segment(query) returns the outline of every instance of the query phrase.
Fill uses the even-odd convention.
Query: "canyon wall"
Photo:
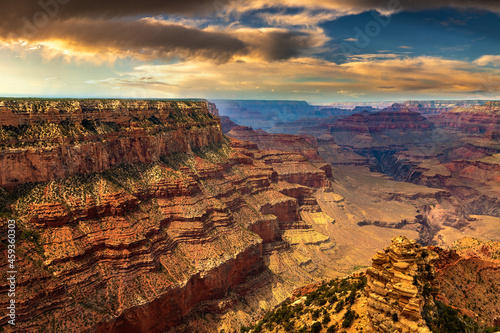
[[[430,120],[440,127],[445,128],[456,129],[471,133],[485,133],[490,132],[498,135],[500,131],[500,103],[491,101],[483,104],[465,107],[458,106],[450,111],[437,115],[429,117]]]
[[[398,110],[392,111],[382,111],[375,113],[358,113],[346,118],[338,120],[332,124],[331,131],[348,131],[364,133],[373,132],[381,132],[392,129],[407,130],[429,130],[434,126],[426,118],[420,115],[420,113],[412,111],[407,108]]]
[[[221,142],[220,121],[208,112],[207,102],[117,101],[85,101],[54,101],[37,103],[4,101],[0,109],[0,121],[3,126],[0,130],[0,187],[10,187],[29,182],[49,181],[53,179],[104,171],[123,163],[151,163],[159,160],[161,156],[188,151]]]
[[[93,114],[89,119],[81,106],[75,113],[32,111],[35,116],[21,124],[2,126],[2,174],[0,232],[2,244],[7,244],[7,218],[15,218],[17,222],[16,264],[19,268],[16,295],[16,327],[9,326],[7,313],[0,314],[0,325],[9,332],[166,332],[181,324],[188,325],[187,331],[200,331],[189,327],[190,319],[198,313],[223,313],[234,307],[245,295],[275,281],[269,269],[269,254],[291,247],[282,236],[289,231],[316,233],[302,218],[303,212],[322,212],[313,195],[318,189],[330,186],[327,174],[298,153],[259,150],[255,144],[223,137],[218,120],[210,115],[204,102],[169,102],[172,109],[158,109],[115,111],[100,110],[105,121]],[[6,308],[8,286],[5,279],[0,284],[0,306]],[[269,302],[279,302],[285,296],[271,295]],[[7,262],[1,262],[1,272],[7,272]],[[53,118],[50,122],[42,118],[43,113]],[[20,110],[9,109],[11,115]],[[22,104],[25,111],[30,104]],[[54,131],[45,131],[48,125]]]

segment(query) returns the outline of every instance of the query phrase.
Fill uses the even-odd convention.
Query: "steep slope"
[[[415,241],[411,241],[404,237],[397,237],[392,240],[392,244],[383,251],[379,251],[372,259],[373,263],[366,273],[368,277],[366,292],[367,298],[367,311],[372,330],[380,332],[414,332],[425,333],[430,331],[426,324],[424,308],[427,312],[435,306],[430,293],[431,286],[429,283],[434,279],[435,271],[432,263],[438,258],[436,254],[421,247]]]
[[[449,250],[436,249],[439,256],[439,260],[436,265],[436,280],[439,285],[438,299],[460,310],[469,316],[488,326],[500,326],[500,302],[499,298],[500,264],[500,242],[487,242],[472,238],[464,238],[454,243],[456,244]]]
[[[333,138],[340,145],[358,149],[378,147],[383,147],[400,146],[406,142],[410,142],[415,139],[423,143],[430,130],[434,127],[432,123],[418,113],[405,109],[394,111],[382,111],[374,113],[363,112],[354,114],[346,118],[340,119],[330,123],[325,122],[320,125],[313,127],[305,128],[299,133],[313,135],[319,138]]]
[[[349,180],[341,174],[351,174],[351,179],[362,178],[370,182],[361,167],[366,166],[372,171],[384,173],[399,182],[410,182],[418,185],[444,190],[448,199],[442,200],[445,196],[441,196],[440,203],[419,206],[420,212],[424,213],[429,232],[425,239],[419,239],[426,244],[450,245],[464,233],[473,236],[489,235],[492,240],[500,240],[497,234],[490,231],[495,229],[482,222],[487,220],[497,227],[499,214],[498,157],[500,146],[496,128],[498,109],[498,102],[489,102],[482,105],[472,104],[467,101],[453,110],[440,113],[428,119],[410,109],[416,109],[421,104],[425,107],[442,107],[445,103],[438,101],[426,103],[410,102],[403,104],[395,104],[381,112],[355,114],[349,117],[330,123],[326,122],[314,127],[304,127],[301,133],[315,136],[318,140],[318,153],[324,160],[332,165],[334,178]],[[394,183],[395,188],[405,186]],[[359,174],[355,175],[353,170],[358,170]],[[342,166],[354,166],[348,169]]]
[[[123,163],[147,163],[158,161],[161,156],[188,151],[192,148],[199,148],[222,141],[222,136],[218,119],[208,113],[206,102],[131,101],[113,101],[109,100],[99,101],[79,100],[58,101],[54,100],[42,101],[29,101],[7,100],[0,102],[0,169],[0,187],[10,187],[29,182],[48,181],[55,178],[63,178],[74,175],[104,171]]]
[[[251,127],[240,126],[234,127],[226,134],[229,136],[238,140],[249,141],[256,143],[260,149],[282,150],[287,151],[298,152],[305,156],[310,160],[319,162],[324,160],[317,154],[318,146],[318,142],[315,137],[307,136],[300,136],[284,134],[271,134],[261,130],[253,130]]]
[[[4,156],[21,152],[15,165],[6,157],[1,165],[6,174],[2,191],[1,242],[7,245],[7,218],[15,218],[17,222],[17,256],[16,327],[7,325],[8,315],[2,312],[0,323],[8,331],[37,332],[63,332],[84,331],[107,332],[165,332],[183,323],[186,331],[196,331],[196,317],[198,313],[226,314],[245,298],[251,303],[253,294],[267,297],[266,307],[282,301],[290,289],[322,273],[312,274],[319,261],[309,260],[302,264],[289,240],[311,239],[311,246],[321,252],[316,242],[329,243],[331,239],[318,233],[301,216],[306,213],[322,213],[313,196],[319,188],[330,187],[327,175],[299,154],[258,150],[255,144],[228,140],[221,135],[219,121],[210,115],[205,102],[115,101],[70,101],[75,108],[68,111],[63,102],[19,101],[20,108],[3,110],[3,115],[19,113],[18,124],[1,127],[7,136],[1,144]],[[276,276],[272,261],[281,250],[289,258],[290,269],[284,270],[302,276],[289,283]],[[217,331],[220,325],[239,325],[263,305],[257,304],[249,307],[243,317],[204,325],[210,331]],[[86,165],[77,168],[67,163],[55,169],[49,166],[64,158],[56,153],[69,151],[76,161],[82,159]],[[34,161],[23,179],[15,176],[24,161]],[[8,284],[5,278],[0,286],[2,291],[1,306],[6,308]],[[9,145],[14,138],[12,133],[20,133],[14,148]],[[116,105],[115,109],[95,107],[106,103]],[[116,157],[110,157],[116,147],[123,147]],[[7,262],[1,262],[2,273],[7,271]],[[92,112],[86,113],[85,105],[92,104]],[[93,128],[84,126],[90,118]],[[280,293],[270,293],[270,285]],[[46,126],[55,130],[45,133]],[[52,169],[53,173],[37,172]],[[144,109],[136,105],[146,103]]]
[[[318,333],[347,332],[427,332],[444,333],[495,332],[499,327],[493,327],[491,312],[487,312],[482,316],[469,316],[471,312],[463,307],[450,306],[445,296],[453,285],[459,291],[462,284],[467,282],[469,276],[460,274],[448,276],[440,272],[451,267],[455,268],[460,261],[454,261],[456,253],[433,247],[422,247],[412,240],[399,236],[392,239],[392,244],[376,254],[372,260],[372,266],[364,273],[357,273],[343,278],[305,286],[295,291],[292,297],[265,315],[251,327],[242,327],[242,332],[313,332]],[[469,289],[456,299],[463,298],[467,304],[469,298],[474,299],[478,296],[475,290]],[[490,303],[488,310],[498,310],[498,306]],[[496,296],[493,291],[484,294],[487,298]],[[490,289],[495,287],[492,283],[487,284]]]

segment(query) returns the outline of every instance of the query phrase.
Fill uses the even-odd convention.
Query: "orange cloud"
[[[474,61],[474,63],[480,66],[485,66],[489,65],[500,66],[500,55],[484,55]]]
[[[469,98],[477,97],[477,92],[482,91],[483,71],[474,64],[465,62],[432,57],[372,59],[350,62],[340,65],[327,61],[310,58],[297,58],[270,64],[254,58],[246,61],[230,62],[217,65],[210,62],[197,62],[191,61],[169,65],[136,67],[134,72],[126,73],[128,88],[136,81],[140,89],[149,89],[139,78],[150,77],[156,82],[167,82],[172,86],[166,87],[155,86],[150,88],[152,95],[159,92],[165,92],[179,96],[190,96],[232,98],[245,96],[249,98],[270,98],[277,96],[295,99],[320,100],[335,100],[340,95],[355,98],[375,96],[379,99],[393,98],[399,94],[403,99],[410,94],[414,96],[442,97],[444,94]],[[489,97],[500,95],[497,90],[491,89]],[[500,78],[500,71],[494,71],[493,76]]]
[[[113,61],[118,58],[132,57],[143,60],[154,59],[166,60],[179,59],[210,59],[219,64],[240,56],[256,57],[270,61],[286,59],[299,56],[310,49],[323,45],[327,39],[322,30],[298,30],[290,31],[285,29],[269,28],[262,29],[244,28],[235,29],[210,27],[203,29],[151,18],[135,20],[96,20],[84,18],[58,21],[49,24],[26,40],[15,37],[5,38],[3,44],[23,45],[27,48],[42,47],[51,58],[57,54],[71,57],[107,59]]]

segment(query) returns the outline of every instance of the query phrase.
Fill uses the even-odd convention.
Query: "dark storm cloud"
[[[17,39],[31,40],[37,34],[50,27],[54,27],[55,23],[63,22],[76,19],[109,20],[123,19],[134,20],[147,16],[166,15],[183,15],[187,16],[202,15],[220,12],[231,0],[184,0],[180,1],[158,0],[143,0],[139,1],[129,0],[22,0],[4,1],[0,12],[0,39]],[[59,27],[59,29],[66,29],[68,25]]]
[[[271,60],[281,60],[299,56],[303,52],[309,49],[322,44],[323,35],[315,35],[308,33],[294,32],[281,30],[277,31],[273,30],[263,31],[255,31],[251,30],[247,32],[243,31],[236,33],[240,38],[250,45],[252,52],[264,58]]]
[[[314,44],[314,37],[306,33],[282,31],[270,31],[264,32],[253,29],[254,33],[241,33],[221,28],[216,31],[210,31],[184,25],[171,23],[151,18],[141,18],[141,16],[163,14],[179,14],[188,15],[213,13],[221,10],[232,0],[186,1],[162,1],[146,0],[139,3],[135,1],[110,1],[48,0],[32,1],[23,0],[6,3],[0,14],[0,40],[8,41],[26,41],[33,43],[56,41],[61,48],[77,53],[84,52],[130,56],[145,58],[204,58],[222,62],[229,61],[234,55],[245,55],[256,56],[270,60],[286,59],[298,55],[302,49]]]
[[[26,21],[42,23],[47,20],[55,18],[62,20],[73,18],[111,19],[115,18],[152,16],[159,15],[169,15],[202,16],[222,12],[226,7],[237,11],[246,8],[253,3],[260,7],[273,6],[283,6],[329,8],[336,8],[340,10],[367,10],[374,9],[385,11],[397,8],[405,10],[416,10],[430,8],[449,7],[464,8],[477,8],[500,12],[500,2],[496,0],[465,0],[461,1],[455,0],[353,0],[349,1],[339,0],[299,0],[292,2],[288,0],[269,0],[265,1],[239,0],[145,0],[138,1],[133,0],[21,0],[14,1],[3,1],[0,13],[0,33],[17,32],[23,28]]]
[[[106,52],[121,53],[130,53],[134,56],[165,58],[176,56],[189,58],[194,57],[210,58],[219,61],[226,61],[236,54],[246,53],[248,46],[240,40],[224,32],[216,32],[206,31],[177,24],[167,24],[159,21],[148,19],[143,19],[135,21],[74,19],[48,25],[37,34],[34,39],[40,41],[56,39],[67,42],[68,46],[74,48],[78,51],[84,51],[100,53]]]
[[[142,16],[147,15],[176,14],[191,16],[192,15],[203,15],[216,12],[233,0],[179,0],[175,1],[167,0],[143,0],[139,1],[135,0],[17,0],[15,1],[3,1],[0,13],[0,21],[3,26],[11,25],[16,26],[21,18],[25,17],[31,20],[36,13],[42,11],[48,13],[50,17],[57,15],[59,19],[74,18],[110,18]]]
[[[263,31],[256,29],[230,30],[214,31],[185,26],[181,24],[174,24],[151,18],[137,19],[139,20],[117,19],[106,20],[100,19],[77,18],[65,20],[53,20],[43,27],[38,28],[34,25],[30,25],[23,35],[11,37],[10,41],[18,39],[27,40],[31,43],[41,43],[54,42],[62,49],[68,50],[75,54],[83,52],[88,53],[135,57],[145,59],[200,58],[213,60],[220,63],[228,61],[234,56],[242,55],[262,58],[268,60],[279,60],[286,59],[299,55],[302,50],[314,46],[318,38],[313,34],[298,32],[281,31],[271,30]]]
[[[86,0],[20,0],[4,2],[0,14],[0,41],[26,41],[30,43],[57,41],[61,48],[77,52],[81,51],[149,58],[206,58],[221,62],[227,61],[236,55],[256,56],[268,60],[281,60],[295,57],[308,52],[312,48],[323,45],[324,37],[314,33],[273,29],[262,30],[253,28],[234,30],[228,27],[208,30],[141,17],[166,14],[192,16],[201,16],[221,12],[226,6],[236,11],[248,8],[249,0],[193,0],[181,1],[147,0],[138,1],[126,0]],[[330,0],[297,0],[292,6],[342,9],[348,12],[376,9],[380,11],[414,10],[447,6],[466,8],[472,7],[496,11],[500,11],[500,2],[485,0],[473,1],[429,0],[354,0],[350,1]],[[258,0],[252,3],[262,6],[286,6],[291,4],[291,0]]]

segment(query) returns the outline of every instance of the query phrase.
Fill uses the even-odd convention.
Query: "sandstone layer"
[[[1,102],[0,109],[0,187],[10,187],[29,182],[45,182],[53,179],[104,171],[123,163],[149,163],[158,161],[160,157],[174,153],[186,152],[212,144],[220,143],[222,139],[219,120],[208,113],[207,102],[119,101],[87,101],[13,101],[9,100]]]
[[[97,115],[91,115],[93,129],[86,129],[87,116],[81,107],[72,113],[54,112],[52,108],[33,111],[33,105],[20,103],[20,109],[8,109],[11,114],[20,111],[35,114],[23,125],[2,126],[9,136],[2,142],[2,154],[18,154],[24,159],[3,159],[4,181],[1,193],[2,212],[2,243],[6,244],[6,220],[14,217],[18,223],[17,264],[19,268],[16,296],[17,326],[11,327],[4,312],[0,318],[0,325],[9,331],[24,332],[166,332],[183,323],[186,331],[200,331],[190,326],[199,313],[222,314],[238,306],[242,298],[261,289],[271,305],[284,299],[292,283],[285,286],[282,293],[274,295],[267,288],[285,285],[273,273],[277,253],[287,259],[299,274],[315,265],[315,260],[298,258],[289,240],[303,244],[302,237],[315,249],[331,240],[320,235],[302,216],[322,213],[314,192],[331,185],[327,174],[310,163],[303,155],[288,152],[259,150],[255,144],[223,138],[218,119],[211,116],[205,102],[170,102],[173,110],[162,108],[130,111],[128,115],[119,107],[109,115],[107,109],[102,112],[107,121],[100,121]],[[49,147],[40,147],[44,137],[39,130],[49,124],[57,130],[50,133]],[[13,138],[9,131],[22,131],[18,149],[8,145]],[[2,308],[8,304],[6,279],[0,284]],[[237,327],[259,308],[258,304],[251,307],[247,316],[230,322]],[[62,151],[71,151],[71,163],[59,165],[63,157],[56,154]],[[220,324],[214,320],[209,331],[215,331]],[[32,161],[28,169],[22,169],[26,160]],[[2,262],[1,271],[7,272],[6,262]],[[33,141],[23,140],[32,132]],[[74,128],[76,132],[63,132],[67,128]]]
[[[378,332],[414,332],[425,333],[430,332],[423,317],[424,306],[433,301],[423,292],[423,288],[430,288],[429,281],[433,280],[435,273],[432,263],[438,255],[424,249],[415,242],[403,237],[393,238],[392,244],[383,251],[378,252],[373,258],[372,267],[367,270],[368,278],[366,292],[368,300],[368,314],[372,328]]]
[[[274,134],[268,133],[262,130],[254,130],[250,127],[242,126],[238,126],[232,128],[226,135],[239,140],[250,141],[256,143],[260,149],[280,150],[285,151],[297,152],[303,155],[312,161],[320,162],[324,162],[322,158],[318,155],[318,140],[314,137],[305,135],[301,136],[285,134]]]
[[[429,118],[439,127],[463,130],[472,133],[485,133],[490,132],[496,135],[500,132],[500,104],[497,102],[487,102],[482,105],[471,106],[467,107],[457,107],[448,112],[443,113]]]

